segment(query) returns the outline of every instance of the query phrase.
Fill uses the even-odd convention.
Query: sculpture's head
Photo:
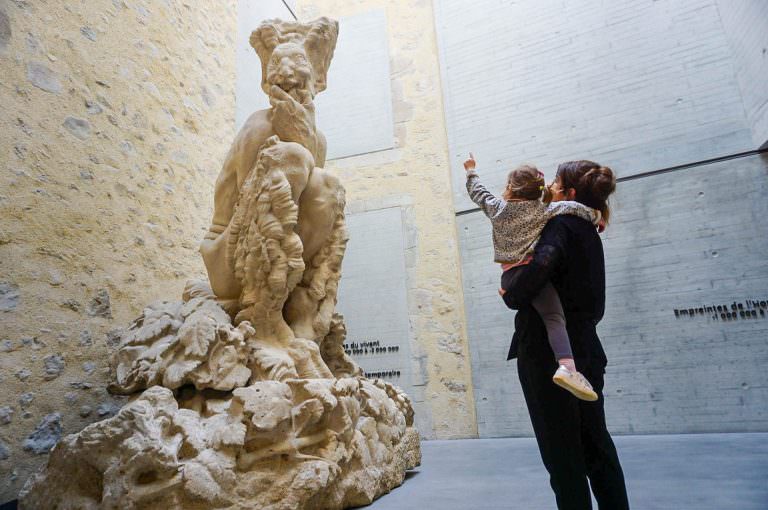
[[[271,85],[277,85],[289,94],[297,90],[311,90],[312,68],[303,46],[292,42],[280,44],[274,49],[266,67],[266,84]]]
[[[263,22],[250,36],[250,43],[259,56],[262,66],[262,89],[268,94],[271,86],[276,85],[296,97],[298,91],[307,91],[312,97],[325,89],[328,69],[335,48],[338,32],[338,22],[324,17],[308,23],[288,22],[275,19]]]

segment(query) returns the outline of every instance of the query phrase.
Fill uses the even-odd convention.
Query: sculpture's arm
[[[273,85],[270,90],[270,103],[272,107],[272,128],[282,141],[289,141],[299,143],[309,150],[317,161],[319,154],[320,141],[316,131],[314,105],[310,94],[306,93],[300,102],[278,86]],[[323,146],[322,152],[326,151]]]
[[[209,229],[205,236],[205,239],[214,239],[225,230],[231,219],[236,201],[238,197],[238,189],[236,165],[235,160],[237,159],[233,154],[235,147],[233,146],[230,150],[225,160],[222,170],[217,177],[214,194],[214,208],[213,215]]]
[[[231,220],[234,208],[239,196],[239,190],[248,174],[255,164],[259,149],[266,140],[274,134],[269,122],[269,110],[261,110],[252,114],[247,120],[236,136],[228,153],[216,182],[214,196],[214,210],[210,228],[205,238],[214,239],[225,229]]]

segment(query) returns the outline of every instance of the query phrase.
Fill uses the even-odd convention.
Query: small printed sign
[[[748,299],[739,302],[734,301],[730,304],[714,304],[678,309],[674,309],[675,318],[685,318],[708,317],[715,321],[725,321],[742,320],[763,319],[768,317],[768,299],[759,300],[753,299]]]

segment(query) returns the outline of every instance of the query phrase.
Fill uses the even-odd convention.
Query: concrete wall
[[[412,204],[412,238],[405,246],[416,246],[406,259],[412,267],[407,272],[408,317],[418,380],[412,380],[418,388],[415,398],[427,409],[417,420],[424,438],[474,437],[477,433],[471,384],[471,371],[465,325],[454,214],[451,202],[448,154],[431,2],[400,2],[384,0],[365,0],[354,2],[339,0],[298,0],[297,7],[298,19],[309,20],[322,15],[342,20],[339,39],[345,36],[343,19],[382,9],[386,17],[386,41],[390,59],[390,81],[395,140],[393,148],[331,161],[325,166],[337,173],[346,187],[350,213],[398,205],[387,201]],[[355,231],[355,223],[351,221],[350,244],[352,251],[356,236],[362,237],[365,232]],[[346,299],[343,295],[338,307],[344,310]],[[321,118],[329,114],[324,110],[319,112]],[[388,123],[389,119],[383,117],[378,121]]]
[[[95,0],[87,2],[0,2],[0,159],[0,385],[0,501],[12,500],[27,476],[43,462],[51,440],[112,414],[122,402],[107,395],[109,353],[114,345],[113,329],[129,324],[150,301],[178,298],[187,278],[205,275],[196,246],[210,220],[214,182],[234,131],[234,61],[235,7],[233,2],[168,2]]]
[[[754,149],[764,140],[760,117],[768,98],[763,50],[767,33],[764,2],[718,2],[714,0],[590,2],[504,2],[481,0],[470,7],[457,0],[435,0],[435,4],[456,212],[470,212],[457,218],[479,434],[483,437],[532,434],[514,364],[505,361],[515,316],[500,303],[496,293],[500,269],[493,265],[489,223],[466,197],[462,162],[470,150],[476,154],[483,182],[500,193],[507,172],[521,162],[535,163],[552,178],[558,161],[589,158],[613,167],[620,177]],[[765,213],[766,164],[758,156],[620,182],[616,198],[616,220],[605,237],[608,266],[608,308],[601,329],[610,359],[607,406],[611,428],[620,433],[653,433],[768,429],[768,395],[759,380],[768,320],[717,322],[698,317],[686,323],[674,317],[673,309],[709,300],[717,303],[761,299],[768,284]]]
[[[765,255],[768,251],[768,158],[765,154],[621,183],[615,201],[618,221],[605,232],[605,250],[607,277],[607,302],[605,318],[598,330],[605,343],[610,362],[609,418],[613,430],[628,433],[768,431],[768,385],[764,383],[768,351],[765,346],[768,335],[768,260]],[[734,303],[749,308],[748,300],[762,301],[764,307],[750,319],[723,320],[720,313],[697,310],[707,305],[727,305],[729,313]],[[697,309],[694,317],[675,317],[675,309]]]
[[[536,164],[551,178],[558,162],[573,159],[594,159],[617,170],[620,176],[707,159],[755,148],[734,69],[734,63],[715,0],[642,0],[565,2],[558,0],[503,2],[496,0],[478,0],[470,7],[462,0],[434,0],[442,71],[456,210],[473,208],[463,189],[462,161],[471,150],[478,159],[480,173],[491,187],[501,189],[507,172],[523,161]],[[765,79],[754,83],[758,88]]]
[[[768,430],[768,388],[764,383],[764,367],[768,361],[765,340],[768,336],[768,313],[755,312],[755,319],[713,320],[716,311],[676,317],[675,310],[703,307],[707,305],[747,305],[746,300],[768,301],[768,222],[768,202],[763,198],[768,189],[768,158],[756,156],[621,182],[613,199],[614,219],[604,236],[607,277],[606,315],[598,330],[609,360],[605,388],[607,417],[610,430],[619,433],[666,433]],[[513,328],[514,313],[506,309],[496,296],[500,269],[490,262],[492,253],[487,219],[479,212],[458,217],[479,432],[481,437],[531,435],[532,431],[519,384],[515,362],[504,361]]]
[[[718,0],[717,4],[725,33],[732,49],[735,68],[747,118],[752,131],[755,147],[768,145],[768,71],[768,3],[761,0]]]

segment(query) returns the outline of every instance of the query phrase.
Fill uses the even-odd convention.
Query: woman
[[[535,249],[533,259],[504,290],[503,300],[511,308],[519,310],[515,319],[515,332],[507,359],[518,358],[518,373],[543,462],[550,475],[550,482],[560,510],[583,510],[591,508],[590,485],[601,510],[624,510],[629,508],[622,469],[612,440],[605,425],[603,379],[607,360],[596,331],[596,326],[603,316],[605,301],[605,274],[602,244],[594,226],[588,221],[572,215],[561,215],[548,220]],[[552,282],[561,300],[576,365],[591,384],[599,399],[595,403],[578,400],[551,383],[551,374],[557,368],[543,322],[530,303],[548,281]],[[555,200],[574,200],[602,212],[605,220],[609,219],[608,197],[615,189],[615,177],[610,169],[589,161],[571,161],[559,165],[555,182],[551,188]]]

